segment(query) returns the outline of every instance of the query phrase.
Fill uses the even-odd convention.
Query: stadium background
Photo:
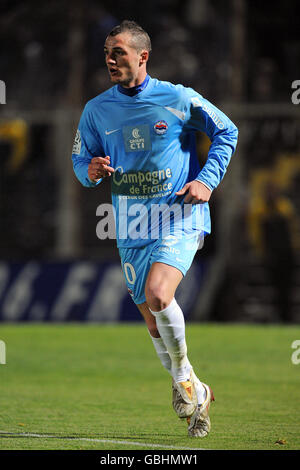
[[[34,1],[2,1],[0,20],[0,79],[6,84],[6,103],[0,106],[0,322],[86,321],[95,322],[139,321],[140,317],[126,290],[114,240],[99,240],[95,234],[99,218],[95,211],[102,202],[109,202],[109,182],[104,182],[96,191],[83,188],[74,176],[71,163],[71,151],[78,121],[85,102],[110,86],[104,64],[103,43],[109,30],[123,19],[135,19],[150,33],[153,49],[149,64],[150,76],[192,87],[227,113],[239,128],[239,144],[224,180],[211,199],[213,230],[179,289],[178,298],[189,321],[229,321],[271,323],[300,321],[300,227],[299,223],[300,189],[300,106],[292,102],[292,83],[299,78],[300,48],[300,20],[299,3],[294,0],[266,2],[255,0],[206,0],[98,1],[54,1],[45,3]],[[209,144],[205,136],[198,135],[199,159],[204,163]]]

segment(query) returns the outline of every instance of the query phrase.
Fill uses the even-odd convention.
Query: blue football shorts
[[[202,231],[194,231],[193,233],[178,237],[175,235],[169,235],[162,239],[153,240],[153,242],[143,247],[131,248],[119,248],[121,263],[128,290],[135,304],[140,304],[146,302],[145,293],[145,284],[151,265],[155,262],[160,262],[177,268],[185,276],[192,263],[197,250],[202,248],[204,241],[204,235]]]

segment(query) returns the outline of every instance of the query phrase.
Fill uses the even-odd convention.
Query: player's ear
[[[149,54],[147,50],[143,50],[140,54],[140,60],[139,64],[140,66],[147,62],[149,57]]]

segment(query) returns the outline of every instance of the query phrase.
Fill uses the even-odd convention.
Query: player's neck
[[[144,90],[147,87],[150,77],[146,72],[146,74],[143,81],[139,81],[138,84],[131,87],[125,87],[119,84],[118,87],[119,92],[129,96],[133,96],[139,93]]]
[[[136,87],[140,86],[145,80],[147,76],[147,72],[146,70],[142,70],[136,78],[134,79],[128,84],[120,85],[124,88],[130,89]]]

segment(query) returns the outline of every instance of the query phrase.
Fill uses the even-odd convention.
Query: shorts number
[[[134,283],[136,279],[136,274],[134,268],[131,263],[125,262],[123,266],[124,270],[124,273],[127,280],[130,284],[134,284]]]

